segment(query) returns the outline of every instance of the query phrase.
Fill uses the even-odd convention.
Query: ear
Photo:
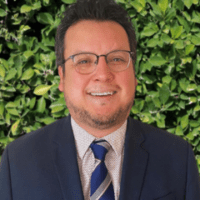
[[[61,92],[65,91],[64,90],[64,77],[63,70],[61,66],[59,66],[58,69],[58,73],[60,77],[60,82],[58,87]]]

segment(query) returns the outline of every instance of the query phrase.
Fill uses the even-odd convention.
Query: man
[[[136,48],[135,35],[130,22],[126,16],[126,12],[112,0],[104,0],[98,1],[91,0],[87,1],[79,1],[68,9],[58,29],[56,39],[56,50],[58,70],[60,77],[59,91],[64,92],[66,104],[70,112],[69,116],[43,128],[22,137],[10,144],[4,151],[0,171],[0,200],[72,200],[95,199],[146,200],[195,200],[200,199],[200,187],[199,176],[193,151],[190,145],[181,138],[135,120],[129,117],[130,110],[133,104],[137,82],[135,77],[134,66],[136,55]],[[102,152],[108,153],[103,155]]]

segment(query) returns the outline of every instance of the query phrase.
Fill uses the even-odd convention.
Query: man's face
[[[93,135],[101,137],[114,131],[122,125],[129,115],[134,99],[137,82],[134,73],[132,60],[130,63],[130,67],[125,70],[120,72],[112,72],[109,68],[105,60],[105,57],[100,57],[95,71],[90,74],[81,74],[77,72],[71,62],[67,61],[65,64],[65,74],[63,74],[62,68],[59,66],[60,83],[58,89],[64,93],[66,104],[72,117],[80,126]],[[99,55],[108,53],[115,50],[126,50],[130,51],[130,48],[127,34],[122,26],[115,22],[108,21],[104,22],[98,22],[90,20],[84,20],[72,25],[67,31],[65,37],[65,50],[64,55],[65,59],[74,54],[82,52],[90,52]],[[95,92],[111,92],[116,91],[115,95],[102,97],[92,96],[88,93]]]

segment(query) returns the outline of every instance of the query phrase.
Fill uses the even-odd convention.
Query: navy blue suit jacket
[[[71,125],[71,116],[69,116],[57,121],[50,125],[21,137],[8,145],[4,152],[0,167],[0,200],[84,200],[77,161],[77,157],[74,138]],[[120,200],[200,200],[200,181],[197,166],[191,146],[184,140],[174,135],[135,120],[129,117],[127,127],[125,142],[125,150],[120,191]]]

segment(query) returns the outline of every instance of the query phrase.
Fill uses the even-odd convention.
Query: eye
[[[75,61],[75,65],[88,65],[92,63],[92,60],[88,58],[82,58],[84,59],[79,59]]]
[[[124,60],[120,58],[119,58],[113,58],[114,63],[115,62],[119,62]]]
[[[108,62],[118,64],[125,62],[125,60],[121,57],[114,57],[108,60],[110,61]]]
[[[89,60],[81,60],[83,61],[79,61],[78,64],[86,64],[90,62]]]
[[[77,65],[82,66],[86,66],[91,65],[94,61],[96,57],[94,55],[88,54],[78,54],[80,55],[76,55],[74,58],[74,64]]]

